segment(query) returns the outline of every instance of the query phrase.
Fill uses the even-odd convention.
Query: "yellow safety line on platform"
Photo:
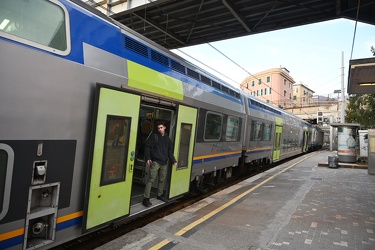
[[[274,175],[270,177],[241,194],[231,200],[225,204],[214,210],[208,214],[197,220],[193,222],[174,234],[174,235],[179,236],[181,236],[198,225],[210,218],[231,205],[250,193],[259,187],[268,182],[280,174],[286,171],[300,163],[311,157],[319,153],[315,153],[306,157],[284,169]],[[152,250],[156,250],[161,248],[171,242],[170,240],[165,239],[157,244],[150,248],[148,249]]]

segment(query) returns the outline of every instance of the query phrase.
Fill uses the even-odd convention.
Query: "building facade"
[[[289,71],[285,68],[271,68],[248,77],[241,83],[240,87],[243,91],[260,99],[264,101],[272,104],[281,108],[288,108],[293,107],[293,85],[295,82],[291,76],[289,75]]]
[[[313,95],[315,92],[303,84],[301,83],[295,83],[293,86],[293,98],[294,106],[296,107],[300,107],[309,106],[313,104]]]

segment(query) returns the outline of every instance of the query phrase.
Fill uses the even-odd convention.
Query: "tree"
[[[375,128],[375,94],[367,94],[363,95],[352,95],[349,99],[349,101],[346,112],[345,121],[349,123],[358,123],[362,126],[366,128]]]
[[[374,57],[375,55],[375,49],[372,45],[371,47],[371,51],[373,54]]]

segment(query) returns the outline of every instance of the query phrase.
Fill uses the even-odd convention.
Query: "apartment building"
[[[283,68],[272,68],[252,75],[248,77],[241,83],[240,88],[245,92],[254,96],[268,103],[270,103],[281,108],[286,108],[293,107],[293,85],[295,82],[291,76],[286,68],[282,67]]]
[[[295,83],[293,86],[293,99],[295,107],[301,107],[308,106],[312,105],[314,101],[313,98],[313,94],[316,93],[305,85],[301,83]]]

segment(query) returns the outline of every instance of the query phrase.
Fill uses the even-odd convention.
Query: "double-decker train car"
[[[178,162],[177,167],[170,168],[165,189],[166,196],[172,201],[194,189],[203,188],[233,175],[233,170],[240,166],[245,170],[307,151],[311,128],[301,120],[281,110],[245,94],[212,75],[77,0],[1,0],[0,5],[0,179],[0,249],[47,249],[114,223],[126,222],[163,206],[163,202],[152,198],[153,207],[147,208],[141,204],[144,186],[148,171],[143,158],[145,142],[154,130],[154,124],[161,120],[167,124],[167,132],[173,142],[175,155]]]

